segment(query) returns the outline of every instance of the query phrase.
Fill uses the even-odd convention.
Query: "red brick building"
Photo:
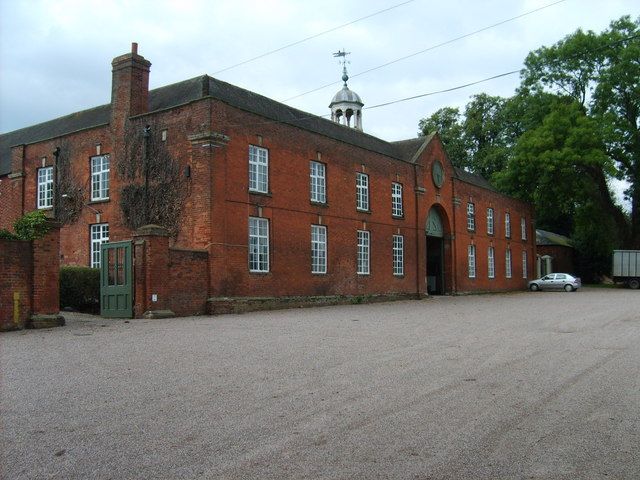
[[[484,179],[453,167],[437,134],[390,143],[360,131],[362,101],[345,86],[332,101],[333,121],[308,114],[206,75],[148,91],[150,63],[138,54],[135,43],[132,52],[113,59],[112,102],[0,136],[0,228],[7,228],[24,211],[53,208],[54,150],[62,145],[71,160],[71,172],[86,194],[78,220],[60,229],[61,263],[98,266],[100,243],[132,238],[121,213],[120,198],[125,181],[118,174],[118,163],[128,161],[130,133],[142,136],[146,124],[178,161],[187,186],[178,232],[169,242],[174,247],[208,252],[208,297],[363,295],[400,296],[523,289],[535,270],[535,233],[531,206],[496,192]]]
[[[538,278],[550,273],[561,272],[576,275],[575,262],[575,252],[572,241],[568,237],[548,231],[537,229],[536,234],[537,266],[536,273]]]

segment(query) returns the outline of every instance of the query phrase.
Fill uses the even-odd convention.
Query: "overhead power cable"
[[[488,77],[480,80],[465,84],[445,89],[422,94],[412,96],[366,107],[363,107],[363,109],[370,109],[377,108],[394,104],[406,101],[424,97],[453,91],[457,90],[495,79],[515,74],[520,72],[522,70],[515,70]]]
[[[254,61],[283,50],[300,44],[315,38],[319,37],[364,20],[389,11],[413,2],[416,0],[408,0],[403,2],[354,20],[302,39],[285,45],[276,49],[264,53],[224,68],[215,72],[211,75],[215,75]]]
[[[465,84],[445,89],[403,98],[387,102],[365,107],[362,109],[371,109],[390,105],[402,102],[419,98],[457,90],[495,79],[511,75],[522,72],[524,70],[513,70],[508,72],[503,73]],[[640,37],[640,33],[634,35],[628,36],[601,46],[591,52],[597,52],[630,40],[632,40]],[[577,58],[585,54],[582,52],[572,56]]]
[[[407,101],[457,90],[503,77],[516,74],[522,72],[520,68],[519,70],[513,70],[467,83],[448,88],[411,96],[365,107],[362,109],[371,109],[378,108]],[[640,34],[634,34],[601,46],[593,51],[599,51],[640,37]],[[248,124],[228,124],[229,127],[243,127],[268,124],[281,123],[288,123],[281,120],[267,120]],[[323,115],[309,114],[301,116],[292,117],[291,121],[301,121],[313,118],[327,118],[332,114],[328,113]],[[572,56],[577,58],[585,53],[579,53]]]
[[[503,73],[472,82],[441,90],[426,93],[412,96],[362,108],[365,109],[370,109],[382,107],[419,98],[457,90],[495,79],[518,73],[521,71],[519,70],[515,70]],[[258,122],[238,124],[228,124],[229,127],[241,127],[280,123],[292,123],[280,120],[267,120]],[[311,114],[300,116],[292,117],[291,121],[295,121],[296,122],[314,118],[323,118],[330,117],[330,113],[321,115]]]
[[[472,36],[504,24],[532,14],[566,1],[567,0],[557,0],[557,1],[504,20],[482,28],[469,33],[465,34],[459,36],[405,56],[396,59],[358,73],[349,76],[351,78],[360,76],[385,67],[427,52],[455,42]],[[336,80],[331,82],[281,101],[286,102],[337,84]]]

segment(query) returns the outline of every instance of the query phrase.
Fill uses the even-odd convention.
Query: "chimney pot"
[[[138,44],[136,42],[132,42],[132,54],[137,55],[138,53]]]

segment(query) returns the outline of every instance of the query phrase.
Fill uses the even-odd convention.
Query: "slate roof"
[[[479,175],[468,172],[463,169],[458,167],[454,167],[457,178],[468,183],[472,184],[485,189],[497,192],[497,189],[487,180],[483,177]]]
[[[192,101],[210,96],[230,105],[265,117],[275,121],[289,124],[400,160],[409,161],[425,139],[413,139],[407,142],[388,142],[360,131],[341,125],[319,116],[313,115],[283,104],[258,94],[205,75],[152,90],[149,94],[149,112],[178,106]],[[33,143],[61,136],[84,129],[109,124],[111,106],[109,104],[82,111],[8,133],[0,135],[0,176],[11,172],[10,147],[16,145]]]
[[[399,141],[392,142],[400,156],[408,161],[415,163],[415,156],[424,144],[428,144],[432,139],[434,137],[435,133],[425,137],[416,137],[416,138]]]
[[[105,105],[95,108],[78,112],[62,117],[42,123],[0,135],[0,175],[4,175],[11,172],[11,147],[16,145],[33,143],[71,133],[80,130],[108,123],[110,115],[110,105]]]
[[[536,245],[545,246],[563,246],[573,248],[573,244],[571,240],[567,237],[562,235],[540,229],[536,229]]]
[[[210,96],[218,100],[240,109],[256,114],[271,120],[291,125],[406,162],[413,162],[417,153],[430,142],[435,134],[396,142],[389,142],[355,129],[334,122],[328,119],[299,110],[250,91],[208,76],[204,75],[149,91],[149,113],[170,108]],[[10,174],[11,166],[10,148],[15,145],[33,143],[62,136],[77,131],[108,124],[110,120],[111,105],[107,104],[75,113],[15,131],[0,135],[0,175]],[[495,190],[485,179],[456,168],[456,175],[462,180],[491,190]]]

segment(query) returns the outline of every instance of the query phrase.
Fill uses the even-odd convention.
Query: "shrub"
[[[34,240],[44,237],[50,229],[49,220],[46,216],[43,211],[36,210],[27,213],[15,221],[14,226],[15,235],[4,229],[2,233],[3,238],[11,238],[25,240]],[[13,237],[8,236],[13,234]]]
[[[6,229],[0,229],[0,239],[23,240],[34,240],[44,237],[50,229],[49,221],[43,211],[36,210],[25,214],[14,222],[14,233]]]
[[[89,313],[99,313],[100,283],[100,270],[92,268],[79,266],[63,266],[60,270],[60,308],[71,308],[78,311]]]
[[[18,239],[18,237],[7,229],[0,229],[0,239],[5,239],[14,240]]]

